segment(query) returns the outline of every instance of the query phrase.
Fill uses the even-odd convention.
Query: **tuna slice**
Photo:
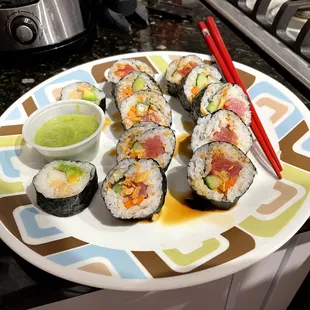
[[[141,144],[143,147],[145,151],[145,156],[148,158],[155,158],[159,156],[160,155],[164,154],[165,150],[160,137],[159,136],[155,136],[155,137],[147,139],[142,143]]]
[[[182,68],[177,70],[179,74],[180,73],[183,76],[185,76],[191,72],[193,68],[196,68],[194,67],[198,66],[198,64],[193,62],[191,62],[189,63]]]
[[[224,128],[221,128],[220,132],[216,132],[213,137],[214,142],[215,141],[219,141],[226,142],[233,144],[237,139],[238,138],[236,134],[231,130],[227,127],[222,127]]]
[[[159,117],[155,114],[154,113],[150,114],[147,113],[143,115],[142,120],[146,122],[152,121],[153,122],[159,123],[160,121]]]
[[[242,166],[237,162],[232,161],[223,157],[224,156],[219,156],[221,157],[217,157],[212,160],[212,167],[211,174],[213,174],[215,172],[220,172],[225,171],[228,173],[230,177],[234,177],[239,175],[239,173],[242,168]]]
[[[233,98],[232,98],[228,100],[227,101],[225,104],[225,108],[231,110],[240,116],[244,116],[246,109],[246,105],[243,101]]]
[[[146,197],[147,195],[147,190],[148,186],[147,185],[143,183],[139,183],[140,188],[141,187],[138,195],[141,196],[142,196]]]
[[[117,70],[117,71],[119,75],[119,76],[123,77],[130,73],[130,72],[135,71],[135,70],[136,69],[131,66],[127,64],[126,64],[124,68]]]

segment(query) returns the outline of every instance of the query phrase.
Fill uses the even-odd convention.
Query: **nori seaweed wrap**
[[[256,169],[251,161],[238,147],[226,142],[211,142],[200,147],[195,151],[188,165],[188,181],[190,186],[196,195],[209,201],[214,207],[227,210],[234,206],[243,194],[244,195],[251,185],[256,174]]]
[[[95,166],[91,163],[75,161],[64,161],[60,160],[51,162],[44,166],[33,179],[33,184],[36,192],[37,204],[42,210],[52,215],[60,217],[68,217],[79,213],[89,206],[98,188],[98,179]]]

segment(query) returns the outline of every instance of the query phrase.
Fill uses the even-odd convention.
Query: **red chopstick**
[[[219,50],[225,62],[227,67],[233,78],[236,84],[237,84],[242,88],[244,92],[247,96],[250,101],[250,105],[252,116],[252,118],[256,124],[267,145],[267,146],[271,153],[280,171],[284,170],[283,169],[279,160],[264,129],[264,128],[253,105],[245,87],[241,80],[239,75],[233,63],[229,53],[227,49],[219,31],[213,18],[208,16],[207,20],[207,25],[215,43]]]
[[[251,127],[256,137],[267,157],[279,179],[283,178],[282,177],[280,172],[282,169],[281,165],[260,121],[254,107],[244,86],[235,68],[215,23],[212,17],[207,18],[209,30],[204,22],[199,22],[199,27],[208,46],[213,55],[217,62],[222,72],[226,79],[230,83],[237,83],[244,91],[250,100],[250,104],[252,115]],[[226,52],[222,53],[224,49]]]

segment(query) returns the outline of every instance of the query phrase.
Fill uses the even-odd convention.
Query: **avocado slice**
[[[133,152],[143,149],[142,145],[137,141],[133,144],[133,145],[131,149]]]
[[[67,180],[71,183],[78,183],[80,178],[83,174],[83,170],[80,167],[72,165],[68,165],[64,163],[62,163],[58,166],[58,170],[63,172],[66,174]]]
[[[118,194],[120,194],[122,190],[122,185],[124,181],[124,179],[120,179],[119,181],[113,184],[112,189],[113,190]]]
[[[196,86],[197,86],[201,89],[207,85],[208,84],[208,80],[206,76],[205,75],[200,73],[201,74],[198,74],[196,81]]]
[[[207,111],[211,113],[215,112],[218,108],[219,104],[219,101],[217,100],[213,100],[212,102],[211,100],[207,107]]]
[[[205,184],[209,187],[208,188],[212,190],[216,189],[221,186],[222,182],[221,178],[220,178],[216,176],[210,175],[206,177],[205,176],[204,182],[205,180]]]
[[[132,86],[133,90],[133,92],[136,92],[144,89],[145,85],[145,81],[140,77],[137,77],[134,81]]]
[[[85,100],[93,102],[96,102],[97,101],[97,97],[95,93],[90,90],[86,89],[84,89],[82,99]]]
[[[173,78],[182,79],[182,76],[177,70],[173,72],[172,75]]]

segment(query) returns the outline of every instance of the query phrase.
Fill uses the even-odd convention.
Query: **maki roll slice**
[[[198,56],[194,55],[186,55],[188,56],[181,57],[172,61],[169,65],[166,71],[165,76],[167,83],[169,95],[176,97],[178,96],[179,88],[181,87],[182,79],[194,68],[199,65],[203,64],[203,61]]]
[[[98,105],[103,104],[101,103],[105,100],[105,96],[103,92],[93,85],[87,82],[76,82],[71,84],[70,84],[62,88],[60,100],[76,99],[80,99],[96,103]]]
[[[136,126],[131,128],[125,132],[118,143],[117,148],[117,160],[120,161],[126,158],[151,158],[157,161],[161,167],[165,170],[167,170],[172,158],[175,149],[176,141],[175,135],[172,129],[168,127],[162,126],[156,126],[149,128],[148,123],[143,123],[147,125]]]
[[[155,215],[159,213],[164,203],[167,190],[167,180],[163,170],[154,159],[124,159],[109,171],[103,183],[102,190],[102,194],[106,207],[114,217],[122,219],[156,219]]]
[[[53,161],[44,166],[34,178],[33,183],[36,192],[37,204],[47,213],[60,217],[68,217],[79,213],[89,206],[98,188],[98,180],[96,168],[93,164],[85,162],[67,161]]]
[[[194,129],[192,134],[191,141],[191,147],[193,151],[194,151],[202,145],[208,143],[215,141],[227,142],[235,145],[245,153],[249,151],[253,143],[252,135],[248,127],[246,126],[238,115],[232,111],[226,110],[218,110],[218,111],[203,117],[199,118],[197,124]]]
[[[134,93],[138,91],[148,90],[151,91],[155,91],[162,94],[161,90],[158,84],[152,77],[145,73],[136,71],[128,74],[115,85],[114,92],[115,101],[118,108],[121,101],[132,95]]]
[[[222,209],[230,209],[250,187],[256,174],[256,169],[251,161],[240,149],[233,145],[226,142],[211,142],[200,147],[194,152],[193,156],[188,165],[188,181],[191,188],[199,197],[210,201],[214,207]]]
[[[179,99],[182,105],[185,110],[190,112],[192,107],[193,100],[199,93],[203,89],[208,86],[208,84],[217,82],[221,79],[221,75],[217,68],[206,64],[204,64],[194,68],[183,80],[182,85],[179,91]]]
[[[247,97],[244,93],[240,86],[236,84],[226,83],[210,98],[202,98],[200,105],[200,110],[202,115],[206,115],[221,109],[231,110],[238,114],[246,125],[249,126],[251,121],[250,103]]]
[[[160,125],[170,127],[172,119],[172,115],[170,106],[162,95],[157,92],[149,91],[138,91],[132,95],[121,102],[119,108],[122,120],[123,125],[126,131],[128,129],[136,123],[141,122],[154,122]]]
[[[198,118],[206,115],[211,112],[207,111],[206,108],[208,105],[210,99],[223,87],[223,83],[219,82],[219,81],[215,79],[212,81],[211,79],[210,82],[206,88],[205,88],[201,91],[195,96],[192,103],[191,114],[194,121],[197,122]],[[210,106],[210,111],[212,111],[212,106]]]
[[[109,71],[108,75],[108,79],[111,83],[115,84],[118,82],[128,74],[134,71],[141,71],[146,73],[152,77],[154,78],[155,75],[153,70],[150,66],[143,62],[139,60],[133,59],[120,59],[113,64]]]

